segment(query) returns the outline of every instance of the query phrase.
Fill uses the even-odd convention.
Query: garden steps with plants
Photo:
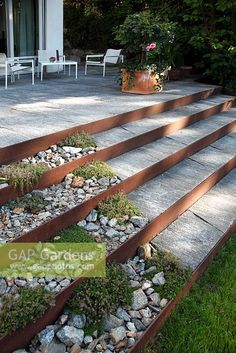
[[[102,191],[97,195],[83,201],[69,209],[63,211],[46,221],[44,220],[35,228],[23,233],[18,233],[13,238],[17,241],[35,241],[46,240],[51,236],[62,229],[67,227],[73,223],[84,218],[89,211],[96,207],[97,203],[121,190],[125,190],[125,192],[131,192],[137,187],[167,170],[177,163],[208,145],[226,134],[236,128],[236,121],[231,115],[231,110],[220,114],[216,117],[194,124],[201,133],[193,135],[189,141],[189,145],[186,146],[178,142],[174,142],[174,136],[178,136],[178,132],[173,135],[173,139],[165,138],[161,139],[142,148],[132,151],[109,162],[113,168],[124,180],[120,183],[111,187],[104,191]],[[195,131],[192,126],[181,130],[182,135],[191,136],[191,130]],[[223,121],[221,114],[224,114]],[[217,130],[218,125],[221,127]]]
[[[220,129],[225,129],[226,134],[233,130],[236,123],[235,115],[236,113],[236,109],[232,109],[213,116],[182,129],[167,136],[126,153],[108,161],[108,164],[114,169],[121,179],[127,178],[152,164],[165,158],[183,148],[190,145],[199,140],[214,133]]]
[[[219,161],[215,164],[214,168],[210,168],[206,174],[198,181],[198,185],[194,184],[193,189],[188,192],[190,199],[189,203],[193,203],[210,188],[236,165],[236,160],[234,159],[233,163],[230,163],[230,153],[232,146],[235,146],[235,134],[231,134],[228,136],[224,137],[212,144],[212,149],[226,151],[222,154],[226,157],[224,161]],[[155,223],[151,222],[148,226],[141,231],[132,239],[118,249],[108,257],[108,260],[124,261],[133,255],[141,244],[152,239],[158,231],[157,223],[161,223],[159,227],[165,228],[171,220],[165,220],[164,225],[159,216],[157,215]],[[40,324],[38,321],[33,326],[33,332],[37,332],[42,327],[53,320],[59,313],[66,299],[75,286],[79,284],[81,280],[78,280],[58,295],[56,301],[57,303],[56,307],[46,314],[46,320],[44,316]],[[167,211],[172,213],[173,207],[177,210],[172,221],[182,213],[184,208],[188,210],[189,204],[186,203],[185,195],[183,196],[177,195],[182,198],[177,200],[175,203],[169,207]],[[141,183],[146,181],[136,175],[134,185],[133,182],[134,178],[130,177],[130,183],[126,184],[124,191],[128,193],[137,187]],[[200,194],[192,196],[197,187],[201,186],[204,185],[204,187]],[[183,174],[178,181],[180,185],[185,175]],[[146,174],[148,169],[153,168],[153,164],[146,170],[140,170]],[[205,169],[201,167],[200,163],[196,163],[202,171]],[[196,159],[197,152],[196,154],[192,156],[192,159]],[[27,336],[31,335],[32,331],[29,331]],[[87,208],[85,215],[89,212]],[[172,171],[176,167],[171,167]],[[152,193],[149,197],[153,198]],[[133,353],[137,350],[132,349]],[[117,188],[114,192],[118,192]],[[181,206],[181,210],[179,210],[179,206]],[[209,182],[209,177],[212,180]],[[226,154],[228,150],[229,154]],[[184,161],[190,161],[190,159]],[[4,344],[4,339],[2,343]]]
[[[140,108],[116,115],[111,116],[103,119],[99,119],[83,124],[78,125],[68,129],[63,130],[50,134],[22,142],[0,148],[0,164],[6,164],[12,162],[18,161],[24,158],[35,155],[40,151],[45,150],[50,146],[70,135],[76,132],[84,131],[90,134],[93,134],[108,130],[121,125],[134,121],[139,120],[151,115],[161,113],[172,109],[190,104],[201,99],[206,99],[221,92],[222,88],[218,86],[209,86],[205,85],[205,87],[195,89],[195,87],[190,87],[189,90],[190,94],[175,92],[169,96],[168,93],[156,104]]]
[[[234,169],[210,190],[191,207],[163,231],[157,235],[157,237],[152,240],[152,244],[160,250],[169,251],[179,258],[184,265],[190,267],[194,270],[220,239],[235,220],[236,210],[236,169]]]
[[[96,160],[106,160],[126,152],[162,137],[170,134],[189,125],[225,110],[229,109],[235,104],[236,99],[225,96],[217,96],[209,100],[202,100],[197,103],[193,104],[164,113],[130,123],[119,128],[115,128],[94,136],[100,146],[100,150],[91,154],[86,155],[64,164],[58,167],[50,169],[42,175],[36,188],[42,189],[54,184],[61,182],[66,175],[83,164]],[[0,190],[0,204],[10,201],[23,194],[9,186]]]

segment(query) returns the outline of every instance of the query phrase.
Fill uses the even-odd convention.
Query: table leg
[[[78,67],[77,63],[75,64],[76,68],[76,80],[78,77]]]
[[[35,82],[34,81],[34,64],[32,64],[32,84],[33,86]]]
[[[69,65],[69,77],[71,74],[71,65],[69,63],[68,67]]]
[[[43,72],[44,66],[45,65],[41,64],[41,82],[43,79]]]

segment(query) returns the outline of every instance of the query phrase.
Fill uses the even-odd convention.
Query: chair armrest
[[[95,54],[93,55],[86,55],[86,62],[87,60],[87,59],[92,58],[97,58],[95,57],[99,58],[104,57],[104,54]]]
[[[59,59],[62,58],[63,58],[63,61],[65,61],[66,57],[65,59],[65,55],[59,55]]]

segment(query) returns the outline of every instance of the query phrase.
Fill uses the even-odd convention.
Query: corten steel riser
[[[55,306],[49,310],[38,320],[34,323],[31,323],[24,328],[18,330],[11,335],[0,339],[0,353],[11,353],[13,350],[21,348],[27,345],[34,336],[46,326],[54,322],[62,311],[65,304],[70,295],[73,291],[85,278],[79,278],[61,292],[55,296]],[[174,300],[170,301],[160,314],[140,338],[135,345],[130,351],[130,353],[140,353],[148,341],[162,326],[175,307],[188,291],[194,283],[203,272],[224,242],[228,240],[231,235],[236,232],[236,222],[230,228],[218,242],[208,255],[192,274],[191,280],[186,283],[183,289]],[[136,240],[131,251],[127,251],[127,242],[119,247],[119,249],[110,256],[107,257],[107,261],[125,262],[130,258],[130,254],[134,255],[140,245],[144,244],[144,237],[145,231],[141,231],[135,235]],[[226,174],[232,169],[232,163],[227,162],[228,167],[225,166],[220,168],[218,172],[213,173],[213,177],[206,178],[205,185],[203,181],[201,184],[201,193],[196,188],[192,191],[192,195],[188,194],[190,198],[194,196],[194,200],[193,203],[212,187]],[[154,237],[151,229],[147,226],[145,230],[150,233],[149,240],[150,240]],[[183,200],[182,211],[183,214],[183,208],[187,209],[186,200]],[[115,258],[114,254],[117,254],[117,258]],[[177,209],[177,218],[179,213]],[[118,252],[123,254],[119,256]],[[236,163],[236,157],[235,159],[234,166]],[[215,173],[218,175],[214,176]]]
[[[162,103],[158,103],[154,105],[142,108],[125,113],[120,114],[85,124],[80,125],[41,137],[29,140],[13,145],[1,148],[0,149],[0,164],[5,164],[17,161],[36,154],[40,151],[47,149],[47,148],[75,132],[84,131],[92,134],[104,131],[127,123],[145,118],[152,115],[172,109],[190,104],[201,99],[206,99],[211,96],[221,92],[221,87],[217,87],[212,89],[208,89],[204,91],[178,98]]]
[[[120,191],[127,194],[144,184],[148,181],[161,174],[186,158],[206,147],[220,138],[231,132],[236,130],[236,121],[235,121],[202,138],[172,154],[160,161],[144,169],[130,177],[124,180],[119,184],[115,185],[86,201],[85,201],[60,215],[32,230],[19,236],[12,242],[31,242],[46,241],[61,230],[67,228],[72,224],[85,218],[92,209],[96,207],[98,203]]]
[[[168,318],[174,310],[175,308],[190,290],[192,286],[199,278],[204,272],[207,268],[209,264],[226,241],[228,241],[231,236],[236,233],[236,220],[231,227],[224,234],[221,238],[194,271],[191,276],[190,280],[186,283],[175,299],[171,300],[151,324],[144,332],[144,333],[135,344],[127,353],[142,353],[147,345],[150,341],[161,329],[165,323]]]
[[[94,160],[101,160],[105,161],[137,148],[145,145],[177,131],[193,124],[197,122],[208,118],[213,115],[229,109],[236,104],[236,98],[209,108],[202,111],[182,118],[177,121],[136,136],[108,147],[100,150],[94,153],[80,158],[50,170],[43,174],[38,184],[33,189],[43,189],[51,185],[61,182],[66,175],[83,164],[91,162]],[[0,190],[0,206],[9,201],[23,195],[12,186],[9,186]],[[33,188],[27,191],[32,191]]]

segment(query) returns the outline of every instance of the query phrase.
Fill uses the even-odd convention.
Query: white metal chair
[[[49,62],[49,58],[51,57],[55,57],[56,59],[56,50],[55,52],[47,50],[38,50],[38,69],[37,74],[38,72],[38,78],[39,76],[40,68],[42,71],[42,67],[41,63],[45,63]],[[59,62],[64,62],[65,60],[65,55],[59,54]],[[57,70],[59,74],[59,69],[60,65],[58,65],[58,69]],[[63,66],[64,74],[65,72],[65,66]],[[42,72],[41,73],[42,75]]]
[[[34,60],[28,59],[21,59],[20,57],[14,58],[7,58],[5,54],[6,53],[0,53],[0,76],[5,76],[5,87],[7,90],[8,84],[8,75],[12,76],[11,77],[11,83],[15,81],[15,73],[19,74],[18,75],[18,80],[20,77],[20,72],[23,71],[27,70],[31,70],[32,76],[32,85],[34,85]],[[22,64],[31,63],[31,67],[22,65]]]
[[[122,62],[123,62],[123,55],[121,55],[121,49],[115,50],[117,49],[108,49],[105,54],[102,54],[86,55],[85,71],[85,75],[87,75],[87,70],[88,66],[98,66],[103,67],[103,77],[105,76],[106,68],[106,64],[117,64],[119,60]],[[100,59],[98,58],[103,59],[99,61],[93,60],[89,60],[92,59],[97,59],[95,58]]]

